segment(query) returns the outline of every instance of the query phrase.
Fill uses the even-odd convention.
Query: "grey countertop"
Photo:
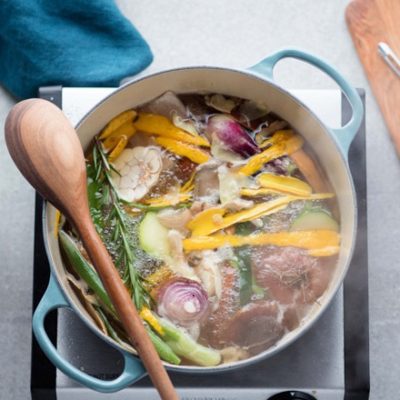
[[[400,165],[387,131],[358,59],[345,24],[344,13],[348,0],[263,0],[232,1],[193,0],[184,2],[176,0],[144,2],[128,0],[118,0],[119,6],[149,42],[155,55],[154,63],[144,72],[149,73],[169,67],[204,64],[242,68],[254,64],[266,55],[282,47],[299,47],[320,55],[336,66],[355,86],[365,88],[367,95],[367,131],[369,251],[371,386],[371,400],[398,398],[397,387],[400,370],[400,317],[400,248],[398,241],[400,226],[400,207],[396,204],[400,196]],[[0,357],[1,364],[0,381],[0,400],[29,399],[32,275],[34,192],[15,169],[5,148],[4,137],[0,134],[0,208],[2,215],[0,230]],[[289,59],[278,66],[276,75],[278,83],[290,88],[331,88],[334,84],[319,72]],[[6,116],[14,101],[4,90],[0,89],[0,124],[4,124]]]

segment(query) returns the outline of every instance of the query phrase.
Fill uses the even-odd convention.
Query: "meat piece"
[[[259,302],[250,303],[246,305],[237,312],[229,322],[226,329],[226,339],[230,342],[247,348],[251,354],[255,354],[270,347],[278,341],[283,336],[284,330],[283,326],[278,320],[278,303],[271,301],[257,301]]]
[[[129,145],[126,147],[135,147],[140,146],[144,147],[151,146],[157,146],[157,144],[152,136],[142,132],[136,132],[129,140]]]
[[[283,326],[289,331],[291,331],[297,328],[300,324],[301,319],[304,317],[306,311],[304,306],[300,305],[288,305],[283,315],[282,322]]]
[[[209,317],[202,329],[201,336],[204,340],[212,346],[218,348],[225,347],[227,340],[226,336],[227,322],[236,312],[239,308],[240,304],[239,289],[239,277],[238,270],[230,265],[230,263],[226,262],[221,265],[220,270],[222,278],[222,290],[221,297],[218,303],[218,307]]]
[[[190,177],[196,168],[196,164],[192,163],[188,158],[179,158],[176,156],[167,152],[162,152],[162,169],[160,174],[158,183],[149,191],[149,198],[161,196],[170,192],[172,188],[178,188],[178,186],[184,184]]]
[[[265,139],[276,132],[280,130],[282,130],[288,127],[288,123],[285,121],[280,120],[276,120],[271,122],[269,122],[267,117],[267,126],[262,128],[260,132],[256,136],[260,138],[260,142],[262,138]],[[255,122],[254,120],[253,123]]]
[[[200,199],[204,197],[208,197],[208,203],[214,203],[218,202],[219,198],[219,181],[217,168],[213,166],[205,167],[198,171],[195,178],[194,189],[194,195],[196,199]]]
[[[264,171],[279,175],[288,175],[289,171],[296,169],[296,165],[292,162],[291,158],[287,156],[282,156],[284,157],[281,157],[271,161],[264,166],[263,171]]]
[[[154,100],[142,107],[140,111],[148,113],[163,115],[171,120],[173,112],[182,117],[186,117],[186,109],[184,105],[180,99],[176,95],[176,94],[170,91],[168,91],[163,94]]]
[[[179,95],[186,106],[189,114],[197,120],[204,122],[207,116],[207,115],[215,113],[215,110],[207,106],[204,99],[204,96],[198,95],[188,94]]]
[[[278,301],[283,304],[289,304],[295,302],[301,304],[310,304],[314,302],[321,296],[328,286],[332,273],[334,260],[326,258],[318,258],[310,256],[302,249],[290,247],[258,247],[252,251],[252,262],[256,277],[257,283],[268,290],[268,295],[273,299]]]
[[[183,157],[176,160],[175,164],[174,173],[177,179],[183,183],[183,184],[188,180],[189,180],[194,171],[197,166],[198,165],[194,163],[189,159],[185,157]]]

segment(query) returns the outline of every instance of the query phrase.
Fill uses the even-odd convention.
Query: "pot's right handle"
[[[118,391],[130,385],[145,375],[146,373],[141,362],[133,356],[125,352],[121,352],[124,358],[124,368],[120,376],[113,380],[101,380],[90,375],[77,368],[68,362],[57,350],[50,340],[45,330],[44,323],[46,317],[49,312],[57,308],[70,307],[59,287],[55,279],[51,276],[48,287],[33,315],[33,331],[38,342],[42,350],[54,365],[65,374],[76,381],[90,388],[100,392],[109,393]]]
[[[347,98],[352,108],[352,116],[350,120],[344,127],[331,129],[340,145],[345,156],[347,156],[350,145],[358,131],[363,118],[363,107],[362,102],[358,93],[338,71],[326,62],[319,58],[313,55],[297,49],[283,49],[267,57],[254,66],[250,67],[251,70],[267,77],[273,80],[273,72],[274,68],[279,61],[285,58],[294,58],[308,63],[320,69],[333,79],[339,86]]]

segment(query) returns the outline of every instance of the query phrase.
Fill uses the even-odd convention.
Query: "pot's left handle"
[[[60,354],[50,340],[45,330],[44,323],[47,314],[54,309],[59,308],[70,307],[59,287],[55,279],[51,276],[48,287],[44,295],[36,309],[33,316],[33,331],[38,342],[42,350],[54,365],[66,375],[83,385],[100,392],[109,393],[118,391],[130,385],[145,375],[146,373],[141,362],[130,354],[121,351],[124,358],[124,368],[120,376],[113,380],[101,380],[85,373],[71,364],[65,359]]]
[[[342,75],[333,67],[323,60],[313,55],[297,49],[283,49],[267,57],[249,69],[273,80],[273,72],[274,68],[279,61],[285,58],[294,58],[308,63],[318,68],[332,78],[339,86],[347,98],[352,108],[352,116],[349,122],[343,127],[335,129],[331,128],[341,147],[345,156],[347,155],[350,145],[358,131],[362,122],[364,112],[362,102],[358,93]]]

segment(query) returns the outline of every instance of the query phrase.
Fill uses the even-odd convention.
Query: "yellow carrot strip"
[[[240,195],[242,196],[251,197],[255,197],[257,196],[273,194],[274,195],[288,195],[289,193],[283,191],[270,189],[268,188],[255,188],[257,189],[249,188],[244,188],[240,190]],[[305,197],[300,199],[309,200],[320,200],[327,199],[335,197],[335,193],[315,193],[308,196],[301,196],[299,197]]]
[[[294,135],[294,136],[285,141],[282,141],[273,145],[262,152],[251,157],[244,166],[239,169],[239,172],[243,174],[248,176],[253,174],[263,167],[264,164],[278,158],[292,153],[301,148],[304,142],[302,138],[298,135]]]
[[[194,184],[193,184],[196,173],[196,171],[194,171],[191,175],[191,176],[187,182],[182,186],[180,190],[182,193],[192,191],[194,187]]]
[[[125,136],[121,136],[117,144],[109,155],[107,159],[111,162],[115,161],[125,148],[127,144],[128,140],[129,139]]]
[[[257,181],[261,187],[267,188],[288,193],[295,195],[304,196],[310,195],[312,193],[312,189],[310,185],[303,181],[294,177],[281,175],[276,175],[269,173],[262,173],[257,176]]]
[[[240,190],[240,195],[243,196],[249,197],[253,197],[274,194],[272,195],[284,194],[288,194],[281,191],[274,190],[265,188],[243,188],[241,189]]]
[[[210,159],[210,155],[204,151],[192,145],[183,142],[168,138],[164,137],[157,137],[155,140],[157,143],[171,152],[178,155],[183,156],[188,158],[195,163],[200,164],[206,162]]]
[[[340,235],[334,231],[325,230],[323,231],[284,232],[252,234],[247,236],[237,235],[224,235],[218,234],[210,236],[201,236],[188,238],[183,240],[183,247],[185,251],[191,251],[209,249],[215,249],[226,245],[234,247],[239,247],[244,245],[259,246],[263,246],[268,245],[285,247],[289,246],[301,248],[309,250],[320,249],[331,247],[339,248],[340,242]]]
[[[189,192],[193,191],[194,187],[194,184],[191,184],[191,185],[184,188],[182,187],[180,190],[180,191],[182,194],[185,193],[191,193]]]
[[[287,140],[294,136],[295,135],[293,131],[294,130],[288,129],[290,130],[282,130],[276,131],[273,135],[262,142],[259,146],[260,148],[264,148],[270,145],[275,144],[281,141]]]
[[[111,135],[114,131],[124,124],[129,121],[133,121],[137,114],[136,111],[132,110],[127,110],[114,118],[108,123],[101,133],[99,139],[103,140],[104,139]]]
[[[313,194],[306,196],[295,196],[287,195],[279,197],[269,201],[257,204],[251,208],[235,213],[227,215],[225,209],[216,207],[204,210],[204,211],[196,215],[186,226],[192,231],[192,236],[206,236],[228,227],[237,223],[251,221],[255,219],[275,213],[280,211],[287,207],[292,201],[303,200],[317,200],[330,198],[335,195],[331,193],[323,193],[319,194]]]
[[[226,209],[219,207],[212,207],[202,211],[194,216],[187,224],[187,228],[193,231],[206,224],[208,224],[213,221],[214,223],[218,221],[218,219],[222,219],[223,215],[228,211]]]
[[[145,200],[144,203],[150,205],[158,207],[171,206],[177,205],[177,204],[189,201],[192,197],[190,193],[178,193],[174,194],[168,194],[157,198],[153,198]]]
[[[140,312],[140,317],[150,325],[156,332],[157,333],[162,336],[164,335],[164,330],[148,307],[143,307]]]
[[[55,216],[54,233],[54,234],[57,239],[58,235],[59,229],[61,218],[61,214],[59,210],[57,209],[56,208]]]
[[[325,247],[318,249],[312,249],[308,250],[308,254],[311,256],[318,257],[327,257],[335,255],[339,253],[340,249],[340,247],[338,246],[327,246],[329,247]]]
[[[287,196],[258,204],[251,208],[225,216],[221,212],[217,219],[213,213],[207,214],[204,213],[210,210],[205,210],[203,215],[197,215],[198,219],[193,219],[187,226],[192,232],[192,236],[202,236],[211,234],[217,231],[238,223],[254,220],[262,216],[270,214],[281,210],[287,206],[294,198]]]
[[[104,151],[107,153],[114,149],[116,145],[117,145],[120,139],[120,136],[117,136],[111,135],[102,143]]]
[[[146,113],[139,113],[139,117],[134,124],[136,128],[142,132],[153,135],[160,136],[167,138],[178,140],[183,142],[206,147],[210,147],[209,142],[205,138],[198,135],[192,135],[177,127],[167,118],[161,115]]]
[[[103,141],[103,147],[106,152],[107,152],[113,149],[117,144],[122,136],[126,136],[127,140],[128,139],[134,135],[136,131],[136,129],[131,121],[128,122],[122,125],[114,131]]]

